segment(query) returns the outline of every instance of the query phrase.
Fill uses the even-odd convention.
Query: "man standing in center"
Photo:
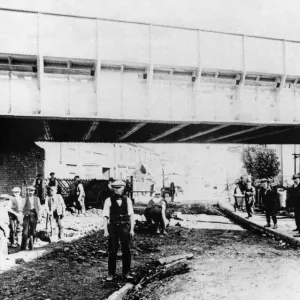
[[[120,239],[122,254],[122,258],[123,276],[129,280],[134,278],[130,274],[131,261],[130,242],[131,239],[134,235],[134,218],[132,200],[124,195],[125,184],[126,183],[120,180],[112,183],[113,195],[105,200],[103,212],[104,237],[108,237],[108,275],[106,279],[108,281],[113,281],[116,269],[116,261],[119,243]]]

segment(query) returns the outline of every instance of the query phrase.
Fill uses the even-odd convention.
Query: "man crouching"
[[[133,278],[130,274],[131,259],[130,244],[130,240],[134,235],[134,217],[132,201],[131,199],[124,195],[125,182],[121,181],[116,181],[111,184],[113,191],[113,195],[105,200],[103,212],[104,237],[108,237],[108,275],[106,280],[111,282],[114,278],[116,269],[116,261],[119,243],[120,239],[122,254],[122,262],[123,276],[128,280]]]
[[[166,215],[166,210],[167,202],[162,196],[161,191],[157,190],[158,191],[154,191],[154,196],[149,202],[146,209],[145,210],[144,214],[148,224],[152,224],[152,220],[154,222],[155,226],[155,231],[162,234],[166,235],[167,233],[165,230],[168,223],[168,221]]]

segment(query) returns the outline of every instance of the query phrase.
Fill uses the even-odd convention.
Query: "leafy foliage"
[[[242,159],[244,166],[247,171],[247,173],[251,175],[254,179],[258,179],[274,177],[280,172],[280,164],[279,159],[276,155],[276,151],[274,149],[270,149],[263,146],[249,146],[244,148],[242,152]]]

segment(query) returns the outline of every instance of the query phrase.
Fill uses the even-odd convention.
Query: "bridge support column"
[[[37,174],[38,173],[44,174],[44,164],[45,156],[44,149],[41,148],[34,143],[3,143],[0,150],[0,194],[6,193],[11,195],[11,189],[16,186],[22,188],[22,196],[25,196],[26,185],[31,185]]]

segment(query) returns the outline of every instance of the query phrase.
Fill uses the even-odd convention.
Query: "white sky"
[[[36,10],[79,15],[126,20],[182,26],[239,33],[290,39],[300,40],[300,1],[296,0],[212,0],[114,0],[0,0],[0,7],[5,7]]]

